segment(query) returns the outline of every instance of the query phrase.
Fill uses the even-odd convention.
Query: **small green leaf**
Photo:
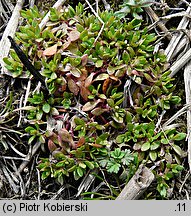
[[[150,142],[146,142],[142,145],[141,150],[142,151],[146,151],[150,149]]]
[[[130,112],[128,111],[126,111],[126,122],[132,122],[132,116]]]
[[[36,135],[34,135],[30,137],[28,141],[28,144],[31,144],[36,137]]]
[[[84,169],[86,168],[86,164],[82,162],[79,163],[79,168],[80,166],[83,170]]]
[[[150,82],[155,82],[149,74],[145,73],[144,74],[145,78]]]
[[[45,139],[43,135],[41,135],[39,136],[39,140],[41,143],[45,143]]]
[[[186,156],[186,152],[183,151],[178,145],[172,144],[172,147],[177,154],[182,157]]]
[[[99,81],[107,79],[109,76],[109,74],[103,73],[101,74],[100,74],[93,80],[95,81]]]
[[[94,169],[94,164],[92,162],[88,161],[84,161],[84,162],[87,166],[89,169]]]
[[[76,170],[78,175],[80,176],[78,177],[82,177],[83,175],[83,170],[79,165]]]
[[[125,154],[121,161],[122,161],[123,165],[124,165],[128,166],[133,160],[134,162],[134,157],[131,153],[129,149],[127,151],[127,148],[124,152]]]
[[[125,153],[120,150],[120,148],[116,148],[115,150],[111,152],[111,157],[118,159],[122,159],[125,154]]]
[[[124,142],[126,136],[124,135],[126,134],[120,134],[122,135],[118,135],[116,138],[116,143],[120,144]]]
[[[150,150],[154,150],[158,148],[160,146],[160,142],[158,141],[154,141],[156,142],[152,142],[150,148]]]
[[[40,111],[37,111],[36,115],[36,119],[39,120],[41,120],[43,115],[43,111],[42,110],[38,110]]]
[[[76,169],[76,165],[72,166],[72,167],[68,169],[68,172],[72,172]]]
[[[175,104],[179,104],[181,102],[181,98],[178,96],[172,96],[171,100],[170,101]]]
[[[103,159],[99,161],[100,166],[104,168],[105,168],[109,160],[107,159]]]
[[[186,133],[180,133],[176,134],[173,138],[173,140],[180,141],[180,140],[184,140],[186,137]]]
[[[130,57],[129,53],[125,50],[122,55],[122,60],[123,58],[124,63],[128,64],[129,60],[130,62]]]
[[[150,151],[149,154],[150,159],[153,161],[155,161],[157,158],[157,153],[154,151]]]
[[[97,60],[95,64],[96,68],[102,67],[103,63],[103,60]]]
[[[120,164],[114,161],[110,161],[107,163],[107,167],[106,167],[108,172],[111,173],[118,173],[121,166]]]
[[[42,180],[46,179],[51,173],[49,169],[48,171],[44,171],[41,176]]]
[[[114,100],[112,99],[107,99],[108,106],[109,105],[112,109],[115,105]]]
[[[45,103],[42,108],[42,109],[45,113],[49,113],[51,108],[49,104],[47,103]]]
[[[161,141],[162,144],[168,144],[169,142],[169,140],[164,138],[162,138]]]
[[[52,108],[51,109],[51,114],[55,116],[58,115],[59,115],[59,111],[54,107]]]
[[[4,57],[3,60],[7,65],[11,65],[12,63],[8,57]]]
[[[31,126],[27,126],[29,127],[25,128],[25,131],[28,133],[30,133],[31,130],[35,130],[36,129]]]

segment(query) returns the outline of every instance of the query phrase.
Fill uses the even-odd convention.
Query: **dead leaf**
[[[47,56],[51,56],[55,54],[57,51],[57,44],[54,45],[50,47],[49,47],[43,51],[43,55]]]
[[[76,30],[72,30],[68,35],[71,41],[75,41],[79,39],[80,35],[80,34],[81,33]]]

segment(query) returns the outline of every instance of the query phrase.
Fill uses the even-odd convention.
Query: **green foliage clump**
[[[146,0],[123,0],[122,6],[121,4],[120,6],[120,10],[115,12],[115,15],[121,18],[125,18],[128,14],[131,14],[134,18],[139,19],[141,19],[140,13],[143,12],[143,8],[148,7],[154,3],[154,1]]]
[[[33,62],[35,66],[45,78],[50,97],[46,98],[42,92],[36,92],[28,101],[33,107],[28,113],[28,119],[32,124],[26,128],[26,132],[30,134],[29,144],[37,140],[48,145],[51,154],[50,158],[42,158],[38,166],[42,174],[42,179],[52,176],[62,184],[65,178],[73,174],[74,179],[78,180],[86,174],[88,170],[101,169],[108,175],[112,173],[121,175],[126,182],[135,172],[140,162],[152,166],[157,161],[163,161],[163,168],[158,167],[154,170],[158,183],[157,189],[161,196],[165,197],[168,183],[182,168],[179,164],[185,153],[179,145],[185,138],[186,134],[174,128],[166,131],[157,128],[156,124],[160,114],[164,110],[168,110],[181,101],[180,97],[173,94],[175,87],[168,73],[165,55],[160,51],[154,53],[154,43],[157,37],[152,33],[148,33],[147,28],[142,25],[142,21],[135,16],[137,11],[133,9],[135,19],[128,22],[124,22],[112,12],[104,11],[99,13],[100,19],[84,10],[83,5],[79,3],[76,8],[68,7],[60,10],[50,9],[50,20],[42,30],[39,26],[42,17],[36,8],[30,10],[22,11],[21,15],[26,19],[26,26],[21,26],[16,35],[17,42],[23,44],[24,51]],[[11,50],[11,57],[4,59],[9,70],[13,72],[14,77],[21,75],[24,71],[23,65]],[[128,8],[134,8],[135,2],[131,0],[131,4],[126,2]],[[103,20],[104,26],[99,20]]]

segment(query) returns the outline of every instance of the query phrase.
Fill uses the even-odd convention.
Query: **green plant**
[[[174,105],[178,105],[181,101],[180,97],[174,94],[175,86],[167,68],[165,55],[160,51],[153,54],[156,35],[149,32],[140,19],[133,19],[125,23],[112,12],[104,11],[98,13],[104,24],[103,32],[101,30],[102,24],[98,18],[83,9],[83,5],[79,3],[74,10],[71,6],[62,10],[51,9],[50,20],[43,30],[39,30],[38,24],[42,18],[36,8],[21,12],[28,23],[26,27],[20,29],[16,36],[16,40],[24,45],[24,50],[39,71],[46,79],[46,83],[50,96],[46,97],[41,91],[35,92],[28,102],[32,107],[27,116],[31,124],[25,131],[30,134],[29,143],[36,139],[48,145],[50,153],[50,158],[42,158],[38,166],[44,179],[50,176],[56,178],[62,185],[65,179],[72,174],[76,181],[85,175],[89,169],[103,169],[106,174],[121,173],[121,181],[126,182],[134,174],[140,163],[144,163],[150,166],[159,160],[166,160],[166,155],[172,158],[170,164],[179,164],[185,153],[182,149],[186,135],[182,128],[174,128],[166,131],[158,130],[155,126],[162,111],[171,109]],[[13,60],[11,56],[3,61],[13,68],[14,63],[21,64],[18,59]],[[135,2],[131,0],[129,7],[134,7]],[[160,170],[155,168],[156,176]],[[16,72],[14,76],[22,74]],[[15,73],[16,68],[11,71]]]
[[[138,124],[128,123],[127,126],[127,132],[123,134],[121,134],[116,137],[116,141],[119,146],[123,146],[127,143],[133,145],[133,149],[140,152],[142,154],[143,152],[145,156],[149,156],[149,158],[153,161],[155,161],[160,157],[161,151],[170,152],[168,151],[173,151],[172,155],[177,155],[180,157],[184,157],[186,154],[179,146],[175,144],[177,140],[178,141],[184,140],[186,136],[186,134],[181,132],[176,131],[176,129],[173,129],[165,131],[155,132],[155,125],[152,121],[151,123],[146,123]]]
[[[11,72],[12,72],[13,77],[17,77],[20,76],[23,72],[23,66],[15,52],[12,50],[10,50],[10,54],[11,58],[6,57],[4,58],[3,59],[3,60],[6,64],[6,68]]]
[[[119,171],[122,165],[124,170],[126,166],[127,168],[134,159],[133,155],[130,152],[130,150],[120,150],[120,148],[116,148],[115,150],[110,152],[108,156],[108,158],[104,158],[104,159],[99,161],[99,162],[102,167],[106,167],[107,172],[112,173],[116,173],[116,175]]]
[[[134,18],[141,19],[140,15],[138,14],[144,11],[143,10],[142,8],[147,7],[148,7],[155,1],[143,0],[124,0],[122,5],[120,5],[120,9],[121,8],[119,11],[115,12],[115,15],[121,18],[123,18],[129,14],[131,14]]]
[[[184,169],[184,167],[178,164],[172,164],[168,163],[167,162],[166,167],[163,167],[164,171],[162,170],[156,175],[157,177],[157,190],[162,198],[166,198],[167,196],[167,191],[170,186],[169,181],[174,178],[178,175],[178,173]],[[163,166],[165,165],[163,164],[162,164]]]
[[[37,124],[35,124],[34,127],[30,126],[26,127],[25,130],[25,131],[31,135],[31,136],[28,141],[28,144],[30,144],[35,140],[33,139],[38,138],[38,141],[41,143],[45,143],[45,139],[41,132],[40,131],[39,125]]]
[[[41,93],[34,93],[33,96],[34,97],[28,98],[28,100],[33,106],[30,110],[28,115],[28,119],[31,120],[35,120],[39,121],[42,120],[43,116],[48,114],[53,115],[57,115],[59,114],[57,109],[54,106],[55,100],[52,98],[45,99],[44,96],[43,92],[39,92]]]

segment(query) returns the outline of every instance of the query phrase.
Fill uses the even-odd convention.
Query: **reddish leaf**
[[[85,141],[85,138],[83,137],[81,137],[78,142],[77,145],[77,147],[79,147],[83,145],[84,145]]]
[[[86,54],[84,54],[81,58],[82,66],[85,66],[87,63],[88,59],[88,55]]]
[[[102,148],[103,146],[99,144],[89,144],[92,146],[98,148]]]
[[[85,68],[81,68],[80,70],[81,72],[81,76],[77,79],[80,81],[85,81],[87,77],[88,73],[87,69]]]
[[[68,41],[67,41],[63,44],[62,49],[64,50],[68,48],[70,46],[71,42],[70,40]]]
[[[71,41],[75,41],[79,39],[80,35],[80,31],[79,33],[77,30],[73,30],[68,34],[70,35],[68,35]]]
[[[47,56],[51,56],[55,54],[57,51],[57,44],[54,45],[50,47],[49,47],[43,51],[43,55]]]
[[[85,101],[89,100],[88,99],[89,94],[90,96],[90,91],[86,88],[82,86],[80,88],[80,94]]]
[[[139,76],[143,76],[142,73],[136,70],[132,70],[131,73],[132,74]]]
[[[49,139],[48,142],[48,149],[51,151],[49,152],[53,152],[57,147],[51,139]]]
[[[102,88],[103,93],[106,94],[106,92],[108,88],[111,83],[112,82],[110,78],[107,78],[104,82]]]
[[[79,81],[76,83],[80,88],[80,94],[85,101],[89,100],[88,99],[89,94],[90,96],[90,91],[84,86],[84,82]]]
[[[53,132],[51,138],[51,139],[55,144],[59,144],[58,139],[58,138],[57,134]]]
[[[73,139],[72,136],[66,129],[62,128],[58,133],[62,140],[62,141],[71,143],[72,141],[73,143]]]
[[[93,78],[94,74],[95,73],[92,73],[86,78],[85,83],[85,87],[89,87],[92,83]]]
[[[78,95],[79,91],[79,88],[73,79],[69,78],[68,79],[68,87],[71,92],[75,95]]]

